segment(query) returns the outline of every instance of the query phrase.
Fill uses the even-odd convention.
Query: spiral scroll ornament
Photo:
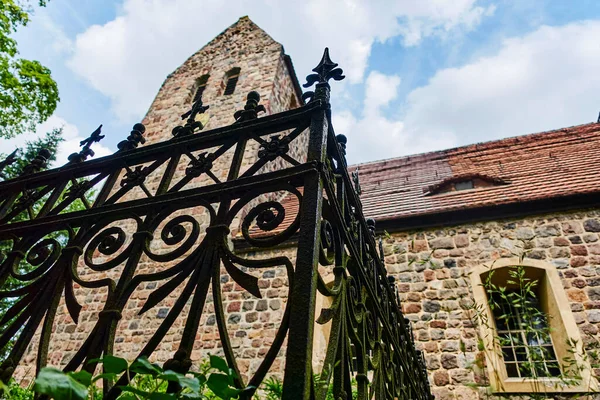
[[[297,212],[293,221],[288,224],[282,224],[286,218],[286,209],[279,201],[266,201],[255,206],[250,210],[244,218],[241,225],[242,236],[250,245],[258,247],[264,247],[273,246],[282,243],[290,238],[298,230],[300,219],[300,213]],[[230,213],[230,221],[232,221],[234,216],[248,204],[265,193],[259,193],[253,195],[247,196],[239,201],[235,206]],[[293,188],[287,189],[301,203],[301,195],[297,189]],[[258,229],[252,229],[255,225]]]
[[[144,251],[147,256],[151,259],[158,262],[166,262],[174,260],[183,255],[192,248],[197,241],[200,235],[200,225],[196,219],[190,215],[182,215],[174,218],[166,223],[160,233],[160,237],[163,243],[169,246],[179,245],[176,249],[164,254],[155,254],[150,249],[151,240],[146,242]],[[155,230],[160,222],[164,220],[165,213],[153,220],[151,231]],[[190,225],[190,229],[186,228],[186,224]]]
[[[86,265],[96,272],[106,271],[117,266],[128,258],[130,245],[125,249],[121,250],[125,244],[127,236],[123,229],[117,226],[113,226],[105,229],[92,238],[87,247],[84,254],[84,261]],[[112,256],[117,255],[108,261],[98,264],[94,263],[94,254],[96,250],[104,256]]]

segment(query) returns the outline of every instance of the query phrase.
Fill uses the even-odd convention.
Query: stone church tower
[[[233,116],[235,111],[243,109],[249,91],[257,91],[268,115],[300,106],[302,92],[294,71],[290,57],[284,53],[283,46],[274,40],[246,16],[240,19],[216,37],[167,77],[143,120],[146,130],[145,136],[150,144],[171,139],[171,130],[182,122],[176,117],[191,108],[192,103],[198,96],[202,96],[203,104],[211,106],[205,114],[198,116],[207,130],[231,124],[235,121]]]

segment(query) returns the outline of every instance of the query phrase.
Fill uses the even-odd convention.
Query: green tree
[[[37,61],[18,58],[17,41],[10,36],[21,26],[28,25],[31,8],[29,3],[16,0],[0,0],[0,137],[8,138],[29,131],[34,131],[36,125],[43,122],[50,117],[56,108],[59,99],[58,86],[51,76],[51,71]],[[39,0],[39,6],[46,6],[46,0]]]

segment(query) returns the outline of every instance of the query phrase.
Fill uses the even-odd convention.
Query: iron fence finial
[[[317,66],[311,70],[316,73],[306,76],[306,82],[303,87],[308,88],[316,83],[316,88],[314,92],[312,91],[307,92],[302,95],[302,98],[305,102],[308,98],[311,101],[319,99],[320,100],[324,100],[327,104],[329,101],[329,91],[330,87],[328,82],[332,79],[338,81],[343,80],[345,77],[341,68],[337,68],[338,64],[332,61],[329,54],[329,50],[326,46],[321,60]]]
[[[73,163],[82,162],[86,160],[88,156],[92,157],[96,154],[91,148],[92,144],[101,140],[106,136],[102,135],[101,132],[102,125],[100,125],[89,137],[81,141],[80,142],[80,146],[83,146],[79,153],[73,153],[68,156],[68,162]]]
[[[247,100],[243,110],[239,110],[234,113],[235,123],[239,123],[258,118],[258,112],[266,112],[264,105],[259,104],[260,98],[260,94],[256,91],[250,91],[247,96]]]
[[[18,148],[14,150],[14,151],[7,156],[4,160],[0,162],[0,174],[7,166],[11,165],[17,161]]]
[[[120,151],[129,150],[136,148],[140,144],[144,144],[147,140],[142,136],[145,132],[145,127],[142,123],[137,123],[133,126],[132,130],[126,140],[121,141],[117,146]]]

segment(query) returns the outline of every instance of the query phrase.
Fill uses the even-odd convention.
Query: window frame
[[[191,103],[195,103],[198,99],[198,98],[202,98],[203,94],[206,89],[210,75],[208,74],[203,74],[195,80],[195,83],[191,99]]]
[[[474,268],[470,274],[474,300],[479,305],[483,306],[489,324],[479,324],[480,333],[485,349],[487,373],[493,393],[587,393],[598,390],[598,384],[592,373],[591,365],[581,356],[584,352],[583,344],[580,332],[570,308],[570,304],[557,270],[555,266],[547,262],[525,258],[512,257],[500,259]],[[488,304],[488,295],[483,285],[483,276],[492,270],[522,266],[528,269],[533,269],[535,274],[540,274],[540,303],[544,304],[545,312],[553,316],[548,321],[550,326],[552,341],[562,370],[564,367],[562,359],[569,350],[567,344],[568,339],[577,344],[573,356],[582,368],[580,384],[565,386],[560,378],[550,377],[526,378],[508,378],[501,350],[498,343],[494,338],[497,334],[493,313]]]
[[[238,84],[241,73],[241,68],[239,67],[235,67],[228,70],[225,74],[225,76],[223,82],[223,90],[222,95],[225,96],[230,96],[234,94]],[[233,88],[230,93],[227,93],[227,88],[228,90],[229,82],[233,79],[235,79],[235,83],[233,84]]]

